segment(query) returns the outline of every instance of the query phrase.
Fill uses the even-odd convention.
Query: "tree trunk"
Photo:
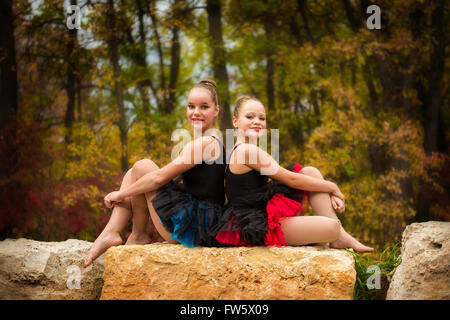
[[[16,120],[18,104],[18,92],[17,71],[15,45],[12,4],[12,0],[2,0],[0,3],[0,103],[0,145],[3,144],[5,148],[2,152],[5,152],[0,167],[0,177],[8,177],[16,170],[17,162],[17,156],[15,148],[16,130]]]
[[[72,129],[75,118],[75,110],[76,88],[77,76],[75,71],[77,64],[76,58],[77,54],[77,29],[73,28],[68,30],[69,37],[66,48],[67,75],[65,88],[67,93],[67,99],[68,97],[66,112],[64,121],[65,131],[65,144],[71,144]],[[71,5],[77,5],[77,0],[70,0]]]
[[[143,105],[144,120],[145,149],[148,154],[150,151],[152,137],[150,131],[150,127],[151,119],[149,98],[148,91],[148,87],[149,79],[141,79],[137,84],[142,101]],[[145,15],[144,11],[144,7],[141,0],[136,0],[137,12],[139,24],[139,50],[136,56],[136,62],[142,70],[146,71],[148,66],[147,67],[146,55],[147,57],[146,42],[146,35],[144,21]]]
[[[159,87],[163,89],[162,95],[157,89],[152,87],[153,93],[157,102],[158,110],[165,113],[166,105],[166,91],[165,93],[166,86],[166,82],[164,68],[164,58],[161,40],[158,29],[158,22],[156,14],[156,2],[152,0],[150,10],[150,15],[154,32],[154,36],[156,43],[159,61],[159,70],[160,78]]]
[[[320,117],[320,109],[318,99],[318,91],[317,89],[313,89],[311,92],[311,102],[313,106],[314,114],[315,116]]]
[[[362,72],[364,76],[364,80],[366,83],[369,93],[370,103],[371,107],[375,114],[377,114],[379,110],[378,96],[376,92],[373,80],[370,64],[370,57],[368,56],[366,57],[367,61],[362,66]],[[356,33],[362,25],[361,20],[356,11],[349,0],[342,0],[345,10],[347,18],[349,22],[351,29]],[[361,7],[367,8],[367,4],[363,4],[364,1],[362,1]],[[365,11],[361,11],[360,12],[365,14]]]
[[[426,95],[425,104],[424,143],[424,149],[427,155],[431,155],[432,153],[441,151],[439,147],[439,141],[441,125],[440,113],[441,95],[440,91],[442,74],[444,68],[445,52],[444,31],[443,24],[444,0],[438,2],[437,6],[432,13],[432,39],[428,87],[428,91]],[[418,222],[427,221],[430,219],[430,209],[433,202],[431,195],[434,190],[427,183],[423,183],[419,190],[419,194],[417,198],[416,214],[414,220]]]
[[[273,48],[273,35],[275,27],[273,17],[268,14],[264,18],[264,26],[266,38],[266,89],[267,99],[268,115],[275,115],[275,87],[274,83],[275,65],[275,60],[274,58],[275,52]],[[274,119],[269,119],[269,121]]]
[[[395,94],[394,86],[393,73],[397,73],[389,66],[389,62],[388,58],[389,54],[387,53],[384,54],[374,53],[373,56],[375,60],[378,73],[378,78],[380,79],[380,83],[382,87],[382,98],[381,108],[385,111],[390,110],[394,110],[396,105],[395,100]]]
[[[308,37],[308,39],[311,43],[315,44],[315,40],[313,36],[310,28],[309,25],[308,17],[306,13],[306,4],[305,0],[298,0],[298,9],[302,17],[302,19],[304,23],[305,30]]]
[[[431,51],[428,87],[428,91],[426,103],[425,132],[424,147],[427,154],[438,151],[438,139],[439,119],[441,99],[441,80],[444,68],[445,50],[443,23],[444,1],[440,0],[437,8],[434,9],[432,15],[432,49]]]
[[[346,14],[348,20],[352,29],[354,32],[358,32],[358,30],[361,24],[359,22],[354,13],[354,9],[350,1],[348,0],[342,0]]]
[[[229,81],[226,66],[226,51],[223,42],[221,14],[221,7],[220,0],[207,0],[207,9],[209,28],[209,32],[211,36],[212,57],[212,61],[214,77],[218,83],[218,92],[219,100],[218,102],[221,108],[221,112],[219,114],[219,121],[220,129],[224,130],[232,127],[231,115],[229,102],[230,98],[229,91]]]
[[[369,92],[370,104],[372,110],[373,110],[374,114],[377,114],[379,110],[378,96],[375,87],[373,80],[373,78],[370,65],[368,61],[367,61],[363,64],[362,69],[362,71],[364,76],[364,80],[366,83]]]
[[[297,43],[298,46],[302,46],[304,41],[304,40],[301,34],[300,29],[297,22],[297,16],[295,15],[291,15],[289,22],[289,25],[291,33],[295,39]]]
[[[80,78],[81,77],[77,77],[76,86],[76,101],[77,117],[76,121],[81,122],[83,119],[83,105],[82,88],[82,84]]]
[[[108,9],[109,35],[109,39],[108,43],[110,51],[110,57],[113,68],[114,86],[114,91],[119,113],[119,119],[118,124],[120,132],[121,150],[121,167],[122,171],[128,170],[128,162],[127,139],[127,130],[128,132],[125,110],[123,100],[123,90],[121,80],[121,71],[119,63],[119,42],[117,37],[116,22],[116,15],[113,0],[108,0]]]
[[[180,30],[178,26],[173,26],[172,29],[171,60],[170,73],[168,92],[169,90],[169,95],[167,101],[167,113],[172,113],[176,106],[176,87],[178,79],[179,72],[180,66],[180,47],[179,34]]]

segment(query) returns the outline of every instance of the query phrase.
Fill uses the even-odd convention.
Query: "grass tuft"
[[[401,263],[401,247],[398,243],[385,248],[378,257],[358,253],[348,249],[344,249],[353,255],[355,262],[355,267],[357,275],[354,291],[354,300],[384,300],[386,296],[391,280],[396,268]]]

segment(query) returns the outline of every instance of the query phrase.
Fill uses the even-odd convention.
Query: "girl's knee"
[[[132,168],[130,168],[125,174],[122,181],[122,185],[126,184],[127,185],[132,183],[133,182],[132,179]]]
[[[311,166],[307,166],[307,167],[302,168],[301,172],[307,175],[312,176],[318,178],[322,178],[323,180],[323,177],[319,170],[316,168]]]
[[[330,218],[330,222],[329,220],[327,224],[328,231],[327,233],[329,234],[330,238],[329,242],[335,241],[336,240],[340,237],[341,229],[341,224],[339,220]]]
[[[158,167],[152,160],[148,159],[141,159],[143,160],[139,160],[133,165],[132,169],[132,173],[135,179],[138,179],[147,173],[155,170],[159,168]]]

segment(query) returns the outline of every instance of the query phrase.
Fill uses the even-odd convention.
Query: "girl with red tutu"
[[[288,170],[283,168],[267,153],[251,142],[256,141],[266,127],[266,116],[264,107],[258,99],[247,96],[242,96],[237,99],[233,119],[233,125],[239,132],[236,143],[231,153],[225,175],[225,190],[228,201],[228,206],[216,227],[212,229],[218,242],[223,245],[234,246],[251,246],[256,245],[275,246],[300,245],[329,242],[331,248],[352,248],[360,253],[374,250],[363,245],[345,231],[335,213],[344,211],[344,197],[336,184],[325,180],[315,167],[306,167],[296,164]],[[316,216],[301,216],[309,202]],[[268,182],[268,177],[272,178],[275,182]]]

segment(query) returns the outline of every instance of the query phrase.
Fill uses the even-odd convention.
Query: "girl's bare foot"
[[[370,252],[374,251],[374,249],[370,247],[366,246],[362,244],[344,230],[342,230],[341,235],[338,239],[332,242],[330,242],[330,248],[351,248],[357,252]]]
[[[88,253],[87,257],[85,259],[84,264],[87,268],[93,261],[108,249],[109,247],[114,246],[122,245],[123,241],[119,233],[112,231],[107,232],[103,231],[95,241]]]
[[[126,245],[142,245],[149,244],[151,241],[151,239],[147,233],[142,233],[132,232],[129,236],[125,244]]]

